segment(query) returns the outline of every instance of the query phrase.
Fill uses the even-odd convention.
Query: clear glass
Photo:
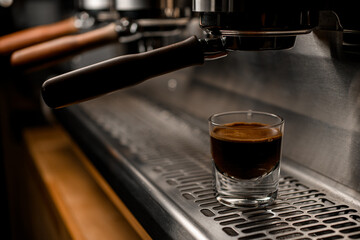
[[[209,129],[211,148],[211,152],[214,165],[215,185],[217,193],[217,200],[225,205],[232,207],[255,206],[260,206],[269,205],[276,199],[280,172],[280,165],[282,146],[282,140],[284,132],[284,122],[283,118],[271,113],[252,111],[237,111],[220,113],[212,115],[209,119]]]

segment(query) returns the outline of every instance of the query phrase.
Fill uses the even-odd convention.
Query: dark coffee
[[[266,128],[267,125],[259,123],[252,123],[236,122],[225,125],[227,127],[215,127],[211,133],[211,152],[217,169],[222,173],[228,176],[243,179],[250,179],[259,177],[270,172],[278,164],[280,159],[282,134],[279,129],[273,128]]]

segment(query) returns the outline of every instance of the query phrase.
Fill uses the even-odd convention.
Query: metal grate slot
[[[360,234],[356,234],[354,235],[350,235],[349,238],[352,239],[360,239]]]
[[[291,210],[296,209],[296,207],[290,206],[289,207],[277,208],[272,209],[272,211],[276,213],[281,212],[283,212]]]
[[[253,226],[266,224],[275,222],[280,221],[281,221],[281,218],[273,217],[275,218],[261,220],[255,221],[250,221],[252,222],[247,221],[246,223],[242,224],[235,225],[236,228],[242,228],[251,227]]]
[[[311,218],[311,216],[307,215],[303,215],[294,217],[286,218],[284,219],[287,221],[293,222],[297,221]],[[294,224],[296,224],[295,222]]]
[[[306,200],[304,201],[294,202],[293,205],[298,205],[298,206],[310,204],[317,203],[317,201],[313,200]]]
[[[274,230],[268,232],[273,235],[283,234],[288,232],[292,232],[297,229],[294,228],[292,227],[287,227],[285,228]]]
[[[100,130],[102,139],[107,140],[106,147],[111,146],[112,151],[119,151],[124,156],[132,160],[129,164],[153,185],[162,196],[170,202],[169,206],[176,204],[180,214],[191,218],[195,226],[199,226],[215,239],[298,239],[360,239],[360,216],[354,207],[335,198],[333,194],[318,189],[310,184],[283,171],[281,180],[279,184],[279,196],[275,203],[267,207],[255,208],[241,208],[237,209],[224,206],[217,201],[212,174],[212,165],[209,154],[207,133],[171,112],[149,102],[130,95],[124,94],[110,98],[105,97],[98,101],[91,101],[81,105],[81,109],[94,126]]]
[[[299,230],[306,231],[310,231],[319,229],[324,228],[326,228],[326,226],[324,225],[319,224],[321,225],[315,225],[307,227],[302,228]]]
[[[353,222],[344,222],[346,223],[334,224],[336,225],[331,225],[331,227],[337,229],[344,228],[349,226],[353,226],[357,224]]]
[[[314,209],[325,206],[322,204],[314,204],[312,205],[308,205],[300,207],[300,209],[305,210],[309,210]]]
[[[296,226],[304,226],[316,223],[320,222],[316,220],[311,219],[313,220],[308,220],[300,222],[297,222],[292,225]]]
[[[263,237],[267,237],[266,236],[265,234],[252,234],[254,235],[249,235],[245,237],[243,237],[237,238],[240,240],[247,240],[258,239]]]

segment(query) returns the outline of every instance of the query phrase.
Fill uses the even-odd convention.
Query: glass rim
[[[249,114],[249,113],[261,115],[265,115],[273,117],[281,121],[278,123],[273,124],[264,126],[258,126],[254,128],[271,128],[279,126],[283,124],[284,124],[284,119],[280,116],[276,114],[272,113],[259,111],[247,110],[241,110],[239,111],[230,111],[217,113],[213,114],[208,118],[208,122],[213,125],[218,127],[229,128],[235,128],[233,127],[228,127],[225,125],[229,123],[226,123],[222,124],[214,122],[214,118],[220,116],[226,115],[241,114]]]

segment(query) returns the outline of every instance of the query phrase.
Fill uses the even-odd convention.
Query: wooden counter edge
[[[121,214],[126,220],[141,239],[152,239],[105,180],[81,150],[61,127],[62,126],[50,126],[26,129],[24,132],[24,138],[29,151],[35,163],[36,168],[44,181],[51,197],[71,235],[75,239],[96,239],[90,238],[84,232],[86,227],[84,221],[79,221],[84,214],[81,209],[77,210],[76,205],[77,199],[71,202],[76,202],[73,207],[68,205],[72,203],[65,198],[71,198],[71,196],[65,196],[64,192],[70,192],[73,187],[71,183],[72,179],[80,184],[86,184],[84,193],[89,200],[96,199],[96,201],[102,203],[95,206],[100,209],[98,214],[106,218],[115,214]],[[111,228],[114,239],[120,237],[121,233],[121,226],[116,230],[116,223],[107,223],[115,227]],[[101,221],[101,219],[89,219],[86,221]],[[100,196],[98,188],[102,189],[100,191],[105,196]],[[118,213],[111,212],[115,209]],[[79,175],[75,171],[80,171]],[[80,198],[76,195],[74,198]],[[62,167],[65,170],[61,171]],[[113,205],[114,209],[110,206]],[[102,214],[108,214],[107,216]]]

